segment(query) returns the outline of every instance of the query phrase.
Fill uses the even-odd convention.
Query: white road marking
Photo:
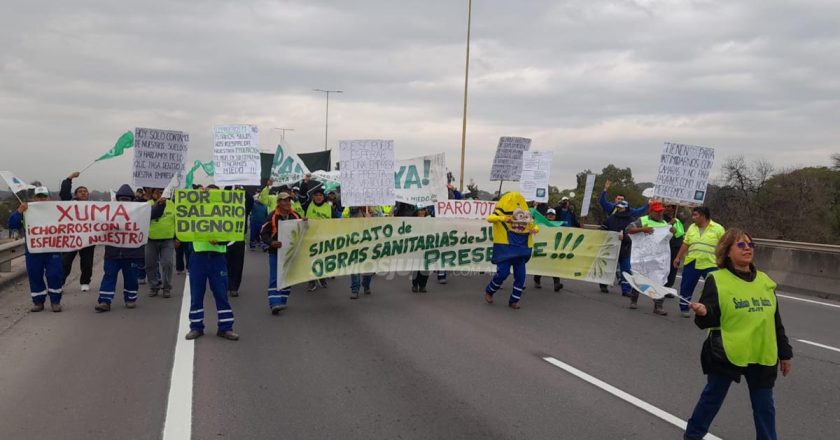
[[[806,340],[798,339],[796,339],[796,341],[807,344],[833,351],[838,352],[840,352],[840,348],[837,348],[822,344]]]
[[[195,345],[193,341],[187,341],[184,337],[189,331],[189,318],[182,312],[189,311],[190,301],[189,275],[187,273],[179,315],[179,324],[176,338],[175,353],[165,417],[163,433],[163,440],[191,440],[192,405],[193,395],[194,361],[194,353]]]
[[[592,376],[552,357],[544,357],[543,360],[566,371],[583,380],[611,394],[624,400],[629,403],[654,415],[678,427],[684,431],[687,426],[687,422],[682,420],[675,416],[646,402]],[[707,440],[723,440],[709,433],[703,438]]]
[[[780,294],[777,293],[777,296],[788,299],[796,300],[804,302],[816,304],[836,308],[840,308],[840,305],[836,304],[806,299],[798,297]]]

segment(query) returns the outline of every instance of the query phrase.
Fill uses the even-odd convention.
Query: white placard
[[[364,206],[393,205],[395,201],[395,161],[393,140],[349,140],[339,142],[340,154],[340,169],[343,207]]]
[[[670,239],[673,235],[670,231],[670,227],[657,227],[652,234],[640,233],[629,235],[632,241],[631,262],[631,266],[635,272],[641,273],[656,282],[663,285],[667,283],[667,279],[669,274],[672,262],[670,256]]]
[[[518,137],[501,137],[495,154],[491,170],[491,181],[497,181],[501,180],[512,181],[519,181],[522,171],[522,154],[530,148],[531,139]]]
[[[654,197],[670,202],[691,206],[703,205],[705,198],[710,173],[714,165],[715,150],[711,148],[665,142],[662,152],[658,174],[655,186]]]
[[[446,200],[448,196],[445,154],[441,153],[435,155],[423,156],[398,160],[394,176],[396,201],[422,207],[431,205],[438,200]]]
[[[522,154],[522,170],[520,180],[520,191],[527,201],[548,202],[548,192],[551,164],[553,157],[553,152],[524,151]]]
[[[143,128],[135,128],[134,156],[132,173],[134,187],[165,188],[176,173],[185,171],[189,140],[189,134],[184,132]]]
[[[592,174],[588,174],[586,180],[582,206],[581,211],[581,217],[587,216],[589,212],[591,204],[591,200],[594,188],[595,181],[596,175]]]
[[[103,202],[81,201],[64,201],[62,202],[31,202],[25,212],[26,243],[30,253],[67,252],[81,249],[89,246],[101,244],[124,248],[137,248],[147,243],[151,211],[151,204],[139,202]]]
[[[259,131],[256,125],[235,124],[237,125],[214,126],[214,164],[215,168],[214,177],[215,183],[221,186],[232,185],[260,185],[261,165],[259,145]]]
[[[438,200],[435,204],[435,218],[452,218],[475,219],[484,219],[495,211],[496,202],[492,201],[470,200]]]

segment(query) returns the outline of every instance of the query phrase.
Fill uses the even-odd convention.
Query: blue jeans
[[[512,267],[514,276],[513,290],[509,299],[509,304],[519,303],[525,285],[526,277],[526,257],[518,257],[497,263],[497,272],[487,286],[485,292],[492,295],[500,289],[501,285],[510,274]]]
[[[684,440],[700,440],[708,433],[709,427],[722,405],[732,381],[728,378],[710,373],[707,378],[707,384],[704,389],[690,419],[688,421]],[[772,388],[759,388],[749,387],[749,389],[757,440],[777,440],[775,425],[775,412]]]
[[[704,269],[696,269],[694,260],[690,263],[683,266],[682,279],[680,286],[680,296],[689,302],[692,299],[694,290],[702,276],[704,280],[708,274],[717,270],[717,268],[715,267]],[[688,312],[689,308],[687,304],[681,301],[680,306],[681,311]]]
[[[360,285],[369,290],[373,274],[362,274],[364,275],[356,274],[351,274],[351,293],[359,293]]]
[[[214,252],[194,252],[189,261],[189,277],[191,301],[189,315],[190,329],[203,332],[204,326],[204,297],[208,281],[216,304],[218,329],[220,332],[232,330],[234,322],[234,316],[227,297],[228,280],[226,259],[224,253]]]
[[[115,296],[118,277],[120,271],[122,271],[123,281],[123,296],[125,302],[132,302],[137,300],[138,284],[137,268],[144,264],[143,259],[105,259],[103,264],[104,268],[104,274],[101,282],[98,303],[106,303],[110,305]]]
[[[269,274],[268,297],[269,307],[280,306],[286,306],[290,292],[290,288],[288,287],[280,289],[277,288],[277,253],[269,253]]]

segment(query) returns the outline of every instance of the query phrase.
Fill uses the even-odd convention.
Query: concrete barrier
[[[821,297],[840,300],[840,246],[772,240],[756,239],[755,262],[758,268],[766,273],[779,285],[781,289],[815,294]]]

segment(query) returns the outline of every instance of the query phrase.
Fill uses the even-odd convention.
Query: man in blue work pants
[[[217,336],[231,340],[238,340],[238,335],[233,332],[234,316],[227,297],[228,280],[225,253],[226,246],[208,243],[194,242],[194,251],[189,260],[189,280],[191,301],[189,314],[190,332],[186,335],[186,339],[196,339],[204,334],[204,299],[206,287],[208,282],[216,304],[218,328]]]

